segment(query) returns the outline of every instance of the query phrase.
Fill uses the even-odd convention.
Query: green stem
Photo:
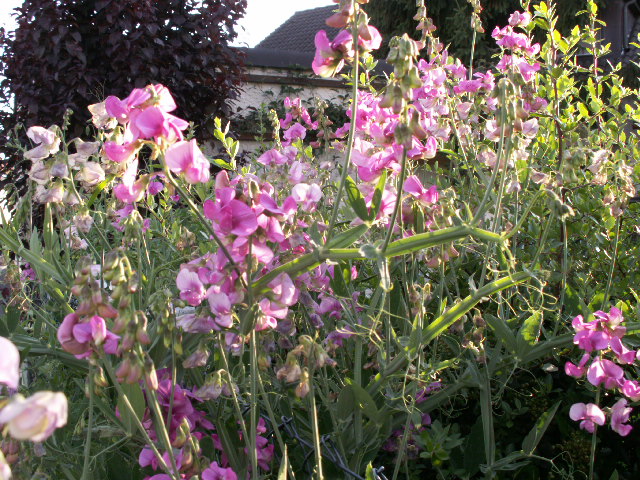
[[[473,293],[452,307],[423,329],[421,336],[420,345],[425,346],[438,336],[463,315],[469,311],[484,298],[523,282],[532,277],[532,274],[528,272],[519,272],[512,275],[494,281],[478,289]],[[404,368],[409,360],[407,355],[398,355],[379,373],[378,373],[366,388],[367,392],[371,394],[375,393],[386,381],[393,374]]]
[[[313,370],[311,373],[309,398],[311,410],[311,422],[314,446],[314,453],[316,464],[316,476],[317,480],[323,480],[322,459],[319,428],[317,418],[317,408],[315,398],[315,390],[313,380]]]
[[[395,205],[385,238],[381,249],[382,253],[386,252],[388,246],[395,226],[396,221],[402,202],[402,191],[405,179],[406,173],[407,151],[407,147],[403,147],[403,152],[401,164],[401,170],[396,195]]]
[[[102,359],[105,367],[119,395],[120,395],[136,426],[142,435],[146,443],[151,449],[155,456],[161,468],[174,480],[181,480],[171,470],[166,463],[163,457],[158,450],[154,442],[150,438],[148,433],[138,417],[126,394],[119,383],[112,366],[109,358],[105,356]]]
[[[355,135],[358,105],[359,58],[358,37],[358,28],[356,22],[352,27],[353,43],[356,47],[354,50],[354,56],[352,74],[352,87],[351,96],[352,100],[350,130],[347,145],[347,149],[342,167],[340,182],[333,206],[333,210],[327,234],[327,242],[331,239],[337,219],[340,205],[344,191],[347,176],[352,154]],[[355,15],[358,15],[357,5],[353,5],[356,9]]]
[[[602,304],[602,309],[605,309],[608,301],[612,284],[613,278],[613,274],[615,267],[617,259],[619,239],[620,235],[619,236],[621,221],[621,217],[618,217],[616,224],[616,231],[615,236],[614,249],[611,262],[605,293]]]
[[[597,431],[598,425],[594,423],[594,428],[591,439],[590,457],[589,468],[589,475],[588,479],[593,480],[594,476],[595,459],[597,442]],[[597,390],[596,395],[595,404],[599,405],[601,393],[601,387],[599,386]]]
[[[391,242],[385,252],[385,256],[389,258],[409,254],[428,248],[452,242],[470,235],[488,242],[502,243],[502,238],[499,234],[468,226],[457,226],[443,229],[433,232],[427,232]],[[268,283],[281,274],[285,273],[293,277],[309,271],[327,260],[357,260],[366,258],[359,249],[353,248],[333,249],[321,248],[313,252],[300,257],[276,268],[253,283],[252,287],[256,296],[269,291]]]
[[[252,328],[250,336],[250,370],[251,374],[250,393],[251,397],[250,414],[250,424],[251,428],[250,437],[250,458],[252,470],[252,476],[255,480],[260,478],[258,469],[257,450],[257,407],[258,403],[257,398],[257,379],[258,375],[257,364],[256,339],[256,330]]]
[[[175,179],[164,161],[163,162],[163,167],[166,178],[174,187],[179,192],[181,197],[187,204],[192,211],[198,218],[200,222],[204,227],[207,232],[214,240],[230,263],[232,267],[236,272],[244,287],[245,286],[245,282],[243,277],[231,255],[211,226],[211,222],[203,215],[190,197],[190,196]]]
[[[90,456],[94,416],[93,408],[94,396],[94,381],[93,368],[90,367],[88,375],[89,383],[89,407],[87,431],[84,448],[84,457],[82,475],[82,480],[89,480]]]

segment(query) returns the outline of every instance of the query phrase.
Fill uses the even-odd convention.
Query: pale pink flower
[[[190,305],[195,306],[199,305],[206,296],[206,290],[201,282],[197,273],[182,267],[175,281],[180,292],[180,298],[188,302]]]
[[[590,403],[585,405],[584,403],[575,403],[570,409],[569,415],[572,420],[576,421],[580,420],[580,428],[592,433],[593,433],[596,424],[602,426],[605,422],[605,414],[597,405]]]
[[[20,358],[18,350],[12,342],[6,338],[0,336],[0,384],[4,384],[13,389],[17,389],[19,381],[19,374]]]
[[[209,163],[198,147],[198,143],[194,139],[188,142],[182,141],[175,143],[168,148],[165,156],[165,160],[169,169],[174,173],[184,173],[185,180],[190,183],[206,183],[209,179]]]
[[[87,161],[83,165],[80,171],[76,176],[76,179],[83,183],[87,187],[91,187],[96,185],[105,180],[105,173],[101,165],[95,162]]]
[[[34,160],[32,164],[31,168],[29,172],[29,178],[40,185],[46,185],[51,178],[51,167],[47,165],[41,160]]]
[[[637,381],[633,380],[625,380],[623,384],[620,388],[620,392],[628,398],[635,402],[640,400],[640,385]]]
[[[27,131],[27,136],[38,146],[24,153],[24,157],[32,161],[44,159],[58,152],[61,139],[57,134],[57,127],[53,126],[48,129],[38,126],[32,126]]]
[[[0,480],[11,480],[12,476],[12,473],[10,467],[6,461],[6,460],[2,454],[0,452]]]
[[[90,105],[89,104],[88,109],[92,116],[92,122],[95,127],[99,129],[103,129],[110,130],[114,128],[117,124],[117,120],[113,118],[107,113],[106,106],[106,102],[102,102]]]
[[[632,425],[624,424],[629,421],[629,418],[633,408],[627,407],[627,399],[620,399],[611,407],[611,428],[621,436],[627,436],[632,429]]]
[[[513,27],[519,26],[520,27],[526,27],[530,23],[531,19],[531,14],[528,12],[521,13],[517,11],[512,13],[509,17],[508,22]]]
[[[67,399],[63,393],[46,391],[41,391],[26,399],[21,395],[15,395],[8,404],[0,412],[0,424],[6,424],[12,437],[18,440],[29,440],[40,443],[50,437],[54,430],[67,424]]]
[[[292,188],[292,196],[296,202],[301,206],[304,211],[309,212],[315,211],[317,204],[321,199],[323,195],[320,187],[316,184],[299,183]]]

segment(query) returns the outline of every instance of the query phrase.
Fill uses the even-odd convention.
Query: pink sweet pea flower
[[[0,384],[4,384],[13,389],[17,389],[19,382],[19,373],[20,359],[18,350],[12,342],[4,337],[0,337]]]
[[[627,436],[633,427],[624,423],[629,421],[630,414],[633,409],[627,406],[627,400],[623,399],[619,399],[613,406],[611,410],[611,428],[621,436]]]
[[[21,395],[15,395],[10,401],[0,412],[0,424],[5,424],[8,428],[10,435],[17,440],[29,440],[35,442],[41,442],[50,437],[54,430],[65,425],[67,421],[67,399],[63,393],[46,391],[41,391],[26,399]]]
[[[221,189],[216,191],[216,202],[208,200],[203,204],[205,216],[212,220],[215,231],[223,236],[234,235],[245,237],[254,233],[258,227],[257,217],[253,209],[241,201],[235,199],[235,189],[230,187]]]
[[[577,332],[573,339],[573,343],[577,345],[586,352],[591,352],[595,350],[601,350],[606,349],[609,345],[609,335],[605,332],[601,330],[598,330],[599,324],[598,320],[591,322],[584,322],[581,314],[573,319],[572,324],[573,327]]]
[[[421,202],[427,205],[431,205],[437,202],[439,198],[437,187],[434,185],[428,189],[424,188],[418,177],[414,175],[407,177],[403,186],[404,191],[420,201]]]
[[[284,132],[284,136],[285,140],[291,142],[297,139],[304,139],[306,136],[306,128],[299,123],[295,123]]]
[[[584,403],[577,403],[571,406],[569,415],[572,420],[576,421],[581,420],[580,424],[580,428],[592,433],[593,433],[596,424],[602,426],[605,422],[605,414],[597,405],[590,403],[585,405]]]
[[[113,191],[116,198],[125,203],[131,203],[138,202],[143,196],[145,191],[145,187],[142,181],[136,181],[138,162],[137,158],[130,163],[122,177],[122,182],[114,187]]]
[[[202,472],[202,480],[237,480],[237,476],[234,471],[230,468],[224,468],[219,466],[217,462],[213,462],[207,469]]]
[[[89,348],[87,344],[83,342],[79,342],[74,335],[74,327],[79,324],[80,317],[75,313],[69,313],[64,319],[57,332],[57,337],[63,349],[68,352],[75,355],[81,355],[86,353]]]
[[[634,363],[636,356],[636,351],[628,349],[622,342],[619,337],[612,337],[610,340],[611,349],[615,354],[619,363],[626,364],[630,364]]]
[[[267,166],[276,165],[281,165],[287,162],[287,157],[286,157],[276,149],[270,149],[261,155],[257,160],[257,162]]]
[[[210,179],[209,163],[200,150],[195,139],[188,141],[180,141],[169,147],[165,155],[165,160],[168,167],[175,174],[184,173],[185,179],[190,183],[205,183]]]
[[[157,141],[161,137],[171,140],[183,140],[182,131],[188,128],[189,124],[184,120],[167,113],[158,107],[149,107],[141,111],[135,110],[131,115],[129,127],[134,138],[150,139],[153,138]]]
[[[635,402],[640,400],[640,385],[637,381],[633,380],[625,380],[623,384],[620,388],[620,392],[628,398]]]
[[[587,373],[587,378],[589,382],[595,386],[599,386],[603,382],[606,389],[611,389],[622,385],[624,373],[621,367],[606,359],[596,358],[589,367]]]
[[[187,314],[177,317],[177,325],[186,332],[191,333],[209,333],[213,330],[217,329],[216,324],[212,318],[208,316],[204,317],[199,317],[194,314]]]
[[[584,354],[580,361],[580,362],[577,366],[570,362],[565,363],[565,373],[569,376],[575,377],[576,378],[580,378],[584,375],[586,370],[585,366],[590,358],[590,354]]]
[[[107,330],[105,320],[97,315],[93,315],[88,323],[82,323],[76,324],[73,328],[73,334],[77,341],[81,343],[87,343],[93,341],[97,346],[103,343],[107,335]]]
[[[118,163],[129,163],[135,156],[139,147],[137,142],[119,144],[113,141],[109,141],[104,143],[104,154],[112,161]]]
[[[179,273],[176,279],[176,284],[180,292],[180,298],[186,301],[193,306],[198,306],[206,296],[206,291],[197,273],[191,271],[186,268],[182,268]]]
[[[312,68],[315,74],[324,77],[329,77],[334,75],[340,71],[344,65],[343,55],[338,51],[333,46],[324,30],[320,30],[315,37],[316,54],[312,64]]]
[[[369,51],[374,50],[380,48],[382,38],[378,30],[374,27],[367,24],[362,24],[359,29],[358,34],[358,44],[361,49],[365,51]]]
[[[211,311],[215,316],[215,321],[216,325],[215,330],[219,330],[218,326],[224,328],[230,328],[233,322],[232,311],[232,304],[229,296],[224,293],[211,291],[207,296]]]

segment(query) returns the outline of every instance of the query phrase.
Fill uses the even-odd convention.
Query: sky
[[[333,4],[332,0],[248,0],[248,7],[246,15],[240,22],[239,35],[234,45],[253,47],[297,11],[309,9]],[[22,4],[22,0],[0,0],[0,26],[4,26],[9,29],[13,29],[15,25],[10,14],[12,9]]]

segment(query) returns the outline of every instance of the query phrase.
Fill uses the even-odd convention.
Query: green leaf
[[[373,245],[367,244],[369,245],[363,245],[358,252],[364,257],[370,259],[375,260],[380,279],[380,287],[387,292],[391,290],[391,280],[389,271],[387,258],[379,248]]]
[[[334,266],[334,273],[333,278],[331,278],[330,284],[336,295],[343,297],[348,297],[350,296],[347,284],[350,282],[350,270],[347,264],[342,262],[338,265]]]
[[[354,181],[349,175],[346,180],[345,186],[349,204],[359,218],[366,222],[369,220],[369,212],[366,206],[365,200]]]
[[[13,333],[17,327],[20,319],[20,311],[14,306],[8,306],[5,311],[5,315],[3,317],[4,322],[3,322],[6,326],[7,331],[9,335]]]
[[[353,391],[355,403],[356,407],[360,409],[368,418],[377,423],[379,423],[379,412],[373,399],[362,387],[352,382],[350,385]]]
[[[288,454],[287,449],[285,444],[285,448],[279,469],[278,474],[277,480],[287,480],[288,458]]]
[[[332,248],[345,248],[349,247],[359,239],[369,230],[369,226],[365,224],[361,224],[345,231],[331,238],[327,244],[327,247]]]
[[[384,192],[384,188],[386,184],[387,176],[387,172],[385,169],[380,177],[377,185],[373,195],[371,206],[368,217],[368,220],[371,221],[375,220],[380,210],[382,202],[382,197]]]
[[[523,363],[529,363],[535,361],[550,354],[558,349],[565,348],[571,345],[573,340],[573,334],[567,334],[552,338],[552,339],[539,342],[532,347],[530,349],[521,359]]]
[[[516,344],[516,338],[511,329],[506,322],[490,314],[484,314],[485,321],[494,332],[496,336],[504,345],[507,350],[512,353],[515,353],[517,345]]]
[[[531,348],[533,346],[537,343],[540,332],[542,317],[539,312],[536,312],[525,320],[519,330],[517,338],[517,345],[516,354],[520,357],[524,356]]]
[[[132,434],[137,429],[134,415],[142,422],[144,415],[146,404],[143,393],[140,386],[137,384],[121,384],[122,390],[126,396],[133,410],[133,414],[129,409],[126,404],[124,397],[120,394],[117,404],[123,424],[129,434]]]
[[[228,170],[233,170],[236,168],[235,167],[232,163],[222,159],[216,158],[214,159],[209,159],[209,162],[218,167],[221,168]]]
[[[365,480],[377,480],[373,467],[371,462],[369,462],[366,468],[365,475]]]
[[[523,441],[522,445],[522,449],[526,455],[531,455],[539,443],[551,422],[561,402],[558,401],[548,410],[541,415],[532,429],[527,435]]]
[[[525,272],[520,272],[511,276],[502,278],[494,281],[477,290],[472,294],[453,306],[446,312],[435,320],[423,330],[423,337],[422,341],[423,345],[429,343],[470,310],[484,298],[523,282],[530,278],[532,274]]]

